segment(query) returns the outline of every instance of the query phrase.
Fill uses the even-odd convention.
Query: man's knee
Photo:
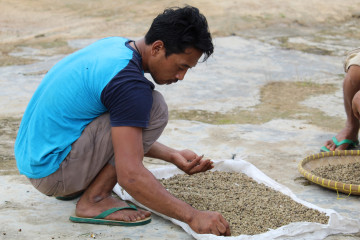
[[[350,67],[355,65],[360,66],[360,48],[356,48],[351,51],[348,52],[345,58],[344,63],[344,71],[347,72],[350,68]]]
[[[149,127],[151,127],[151,125],[155,125],[157,127],[165,125],[164,126],[164,128],[167,124],[168,120],[168,108],[166,103],[161,93],[155,90],[153,92],[153,103],[150,115],[150,118]]]
[[[352,110],[355,117],[360,120],[360,91],[358,91],[354,96],[352,100]]]
[[[348,69],[344,79],[343,86],[344,89],[346,85],[347,86],[352,86],[350,87],[356,90],[360,90],[360,66],[356,65],[351,65]]]
[[[354,88],[360,88],[360,47],[349,52],[348,53],[345,59],[344,64],[344,69],[346,73],[344,81],[344,86],[348,84]]]
[[[167,124],[168,120],[168,108],[166,103],[162,95],[162,94],[155,90],[153,92],[153,101],[152,108],[150,114],[150,119],[148,127],[143,129],[143,141],[144,153],[146,153],[150,148],[153,143],[159,138]]]
[[[360,65],[351,65],[348,69],[346,76],[350,78],[355,81],[360,81]]]

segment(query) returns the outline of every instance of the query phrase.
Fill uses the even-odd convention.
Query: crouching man
[[[69,218],[75,222],[120,225],[140,225],[150,222],[152,214],[111,196],[113,187],[118,183],[139,202],[160,213],[187,223],[196,233],[211,233],[217,235],[230,235],[229,225],[220,213],[197,210],[171,195],[144,166],[142,162],[144,156],[156,158],[172,163],[188,174],[203,172],[212,168],[212,161],[202,158],[190,150],[176,150],[157,142],[168,121],[167,106],[161,94],[154,90],[154,84],[144,77],[144,73],[150,73],[156,84],[171,84],[183,79],[188,69],[195,67],[202,54],[205,60],[213,53],[213,46],[206,19],[197,8],[187,6],[183,8],[169,8],[156,17],[144,38],[135,41],[119,37],[111,37],[100,40],[68,56],[55,65],[46,75],[35,92],[23,116],[15,144],[15,155],[19,172],[27,176],[35,188],[44,194],[62,199],[70,199],[81,195],[76,207],[76,216]]]

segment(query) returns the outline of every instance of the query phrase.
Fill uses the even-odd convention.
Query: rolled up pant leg
[[[72,149],[60,166],[58,170],[52,174],[46,177],[38,179],[29,179],[36,189],[48,196],[64,196],[83,191],[87,188],[97,175],[104,167],[107,164],[112,164],[114,167],[114,155],[111,134],[110,118],[108,112],[93,120],[84,130],[79,139],[72,144]],[[143,129],[143,142],[144,154],[148,152],[154,142],[159,138],[168,122],[168,109],[163,97],[160,93],[154,90],[153,93],[153,103],[150,115],[149,127]]]
[[[360,66],[360,48],[357,48],[353,50],[348,52],[346,57],[344,61],[344,71],[347,72],[348,72],[348,69],[353,65],[355,65]]]

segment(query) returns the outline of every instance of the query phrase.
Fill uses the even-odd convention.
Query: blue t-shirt
[[[71,144],[78,139],[86,126],[97,117],[105,112],[110,112],[111,126],[132,126],[144,128],[148,126],[152,101],[152,92],[154,88],[153,83],[146,79],[143,72],[141,56],[129,46],[129,39],[117,37],[110,37],[98,41],[68,56],[56,64],[46,75],[35,92],[24,113],[15,144],[15,156],[19,172],[31,178],[42,178],[55,172],[71,150]]]

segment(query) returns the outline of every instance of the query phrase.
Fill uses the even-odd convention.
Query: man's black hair
[[[198,49],[204,54],[204,62],[212,54],[214,49],[211,35],[209,31],[207,21],[204,15],[199,12],[199,9],[191,6],[186,6],[182,8],[176,7],[165,9],[163,13],[158,15],[154,20],[149,30],[145,36],[145,42],[147,45],[151,44],[157,40],[163,41],[166,51],[166,56],[173,54],[184,53],[186,48],[191,47]]]

